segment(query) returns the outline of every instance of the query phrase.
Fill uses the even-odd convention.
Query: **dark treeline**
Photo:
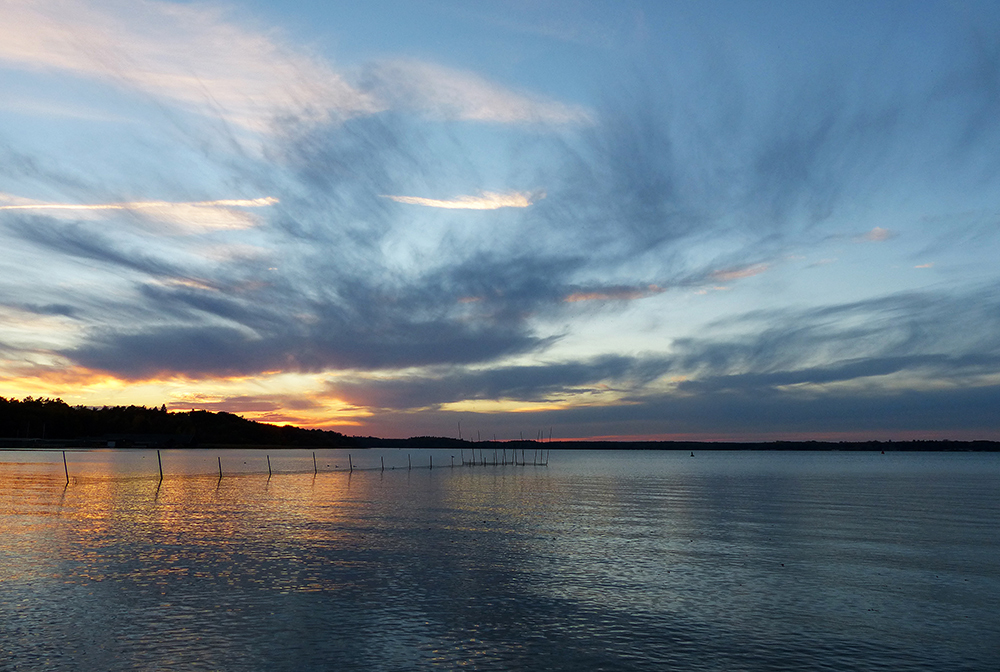
[[[359,447],[368,448],[380,448],[384,447],[393,448],[445,448],[452,447],[456,448],[469,447],[476,445],[485,445],[486,441],[479,444],[461,439],[446,437],[420,436],[403,439],[390,439],[369,436],[365,437],[351,437]]]
[[[60,399],[34,398],[19,400],[0,397],[0,446],[12,447],[57,444],[128,447],[202,446],[209,445],[315,447],[476,448],[486,450],[501,448],[560,450],[680,450],[689,451],[722,450],[881,451],[1000,451],[1000,442],[931,440],[846,442],[794,441],[731,443],[650,441],[645,442],[512,440],[475,442],[456,438],[423,436],[400,439],[387,439],[376,437],[349,437],[334,431],[272,425],[248,420],[232,413],[203,411],[171,412],[166,409],[132,405],[103,407],[70,406]]]
[[[60,399],[7,399],[0,396],[0,441],[8,445],[28,445],[43,442],[71,442],[82,444],[128,446],[194,446],[210,444],[304,446],[325,447],[356,446],[354,440],[337,432],[258,423],[230,413],[202,411],[170,412],[163,405],[159,409],[142,406],[112,406],[98,407],[70,406]]]

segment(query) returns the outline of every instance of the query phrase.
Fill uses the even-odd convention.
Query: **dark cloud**
[[[829,366],[820,366],[790,371],[781,371],[766,373],[741,373],[723,376],[710,376],[680,383],[677,388],[684,393],[706,394],[722,392],[740,392],[767,391],[782,387],[809,384],[826,384],[901,373],[918,373],[925,377],[931,374],[941,380],[996,371],[1000,371],[1000,356],[969,355],[954,357],[946,355],[911,355],[895,357],[872,357]]]
[[[358,379],[351,381],[341,381],[331,384],[331,393],[356,405],[387,409],[425,408],[462,400],[488,400],[545,401],[551,396],[560,397],[568,393],[575,396],[595,391],[607,391],[614,383],[636,390],[669,370],[669,360],[654,358],[641,358],[611,355],[584,361],[533,365],[498,367],[476,370],[455,367],[387,380]]]
[[[989,405],[996,402],[999,388],[987,382],[1000,375],[1000,288],[990,284],[966,293],[910,293],[810,309],[754,311],[716,323],[703,337],[678,341],[672,355],[639,357],[612,356],[580,361],[470,371],[460,367],[428,371],[394,380],[337,382],[331,392],[356,404],[383,408],[379,423],[416,423],[432,434],[434,423],[449,429],[457,419],[513,439],[512,429],[555,426],[560,437],[683,433],[723,435],[866,431],[879,432],[965,429],[1000,436],[1000,423]],[[434,411],[434,407],[455,400],[569,401],[565,409],[509,414]],[[589,394],[614,390],[618,401],[607,405],[587,404]],[[661,390],[664,375],[679,381],[669,393]],[[421,408],[419,419],[401,412]]]
[[[715,322],[711,329],[740,328],[744,335],[723,340],[689,339],[675,342],[677,361],[685,371],[699,374],[699,378],[746,372],[767,375],[797,370],[842,369],[842,374],[855,369],[861,376],[867,361],[875,376],[880,368],[920,368],[948,364],[959,374],[979,362],[985,366],[1000,354],[1000,286],[989,284],[958,292],[913,292],[848,303],[830,305],[807,309],[788,309],[750,312]]]
[[[15,304],[15,307],[23,310],[41,315],[48,315],[70,317],[76,317],[78,312],[78,308],[72,305],[55,303],[41,305],[37,304]]]
[[[991,385],[979,387],[953,387],[942,389],[911,389],[897,392],[875,391],[869,393],[858,391],[812,395],[789,392],[762,393],[758,390],[684,396],[667,395],[645,399],[641,404],[593,409],[577,409],[540,414],[535,422],[557,426],[564,435],[667,434],[672,433],[754,435],[797,433],[818,435],[826,432],[939,431],[964,430],[981,432],[983,437],[1000,436],[1000,425],[993,410],[1000,399],[1000,387]]]
[[[222,411],[234,413],[261,413],[279,411],[284,409],[298,411],[322,409],[321,404],[315,400],[293,395],[237,395],[212,401],[208,401],[197,398],[173,402],[167,405],[170,410],[185,410],[192,409]]]
[[[179,268],[136,247],[130,248],[123,247],[101,231],[102,225],[78,222],[64,223],[45,217],[15,217],[6,223],[6,228],[15,235],[45,248],[51,252],[71,257],[92,260],[113,267],[128,269],[146,275],[175,277],[183,275]]]
[[[492,329],[461,326],[449,321],[414,321],[385,319],[382,324],[354,323],[339,313],[323,316],[317,323],[283,324],[276,320],[262,333],[224,326],[192,326],[164,327],[129,333],[118,330],[92,334],[85,345],[61,353],[84,366],[113,373],[126,378],[149,378],[179,373],[192,376],[209,375],[247,375],[278,370],[312,372],[330,369],[392,369],[445,363],[468,364],[487,361],[541,347],[543,341],[511,329]]]
[[[333,124],[316,124],[287,119],[278,121],[280,141],[267,149],[268,158],[289,171],[289,180],[268,185],[281,195],[280,215],[274,222],[285,234],[321,243],[337,244],[340,255],[349,255],[357,249],[372,255],[375,246],[392,225],[393,203],[384,198],[384,194],[395,194],[423,174],[432,155],[414,126],[391,114],[382,114],[356,118]],[[366,259],[347,256],[336,260],[352,267]],[[379,258],[367,260],[377,266]]]
[[[947,436],[958,439],[1000,439],[1000,429],[995,410],[1000,402],[1000,386],[987,385],[974,387],[953,387],[865,393],[856,391],[817,395],[782,392],[762,394],[758,391],[687,395],[649,395],[639,402],[615,405],[589,405],[524,413],[424,410],[414,412],[382,410],[374,419],[383,435],[398,437],[418,435],[454,436],[459,421],[467,437],[478,431],[483,439],[496,437],[501,440],[535,437],[539,431],[560,438],[651,436],[716,437],[743,440],[797,437],[810,438],[839,435],[852,439],[928,436]]]

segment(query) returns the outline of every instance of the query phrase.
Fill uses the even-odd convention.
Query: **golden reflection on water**
[[[877,477],[776,469],[777,460],[747,476],[727,468],[714,472],[688,459],[656,462],[644,455],[630,470],[604,461],[595,468],[458,468],[312,473],[312,456],[287,454],[271,460],[284,471],[269,478],[259,453],[225,453],[226,476],[211,475],[215,453],[163,451],[169,475],[160,483],[154,452],[69,453],[70,484],[66,487],[60,455],[0,457],[0,661],[11,657],[10,669],[157,669],[179,667],[214,669],[305,669],[297,655],[318,666],[354,660],[354,669],[427,667],[493,669],[534,669],[619,669],[636,654],[655,669],[697,669],[702,658],[718,668],[767,669],[767,661],[796,661],[801,669],[843,667],[854,660],[829,653],[843,641],[859,642],[868,667],[892,669],[892,661],[931,632],[948,633],[936,669],[958,669],[965,660],[984,661],[995,611],[997,480],[963,473],[941,482],[884,473]],[[750,641],[761,659],[733,659],[718,641]],[[934,608],[920,611],[927,624],[906,621],[929,600]],[[354,460],[380,464],[375,453]],[[338,464],[339,456],[328,455],[319,464]],[[406,452],[390,455],[405,466]],[[179,463],[191,474],[176,475]]]
[[[371,476],[359,479],[348,473],[295,474],[269,478],[256,475],[169,477],[162,482],[152,477],[120,477],[124,469],[113,463],[89,463],[85,476],[72,476],[68,486],[49,468],[20,463],[0,463],[0,518],[6,527],[0,541],[0,582],[59,576],[70,582],[128,581],[138,586],[166,585],[168,579],[180,577],[265,586],[259,562],[294,564],[324,548],[359,548],[365,545],[365,532],[356,519],[356,501],[370,497]],[[293,581],[286,570],[279,568],[269,582],[287,589],[319,590],[333,587],[313,576],[303,582]]]

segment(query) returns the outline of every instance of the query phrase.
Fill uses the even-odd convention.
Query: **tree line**
[[[34,398],[29,396],[22,400],[0,397],[0,439],[9,442],[51,441],[112,442],[119,446],[136,445],[181,445],[194,446],[207,444],[304,446],[325,447],[354,446],[354,439],[334,431],[275,425],[253,421],[231,413],[194,410],[185,412],[168,411],[165,406],[149,408],[137,405],[92,407],[67,405],[62,399]]]

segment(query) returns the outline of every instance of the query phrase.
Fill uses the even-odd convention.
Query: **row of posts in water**
[[[506,448],[500,450],[494,449],[491,456],[480,448],[478,458],[474,447],[467,461],[463,448],[460,454],[460,465],[464,467],[484,466],[528,466],[526,452],[522,447],[519,461],[517,448],[512,449],[509,460]],[[549,450],[534,449],[530,465],[535,466],[548,466]],[[428,455],[428,463],[425,467],[413,466],[411,455],[407,453],[407,469],[422,468],[434,469],[433,454]],[[160,450],[156,450],[159,475],[159,480],[163,481],[163,470]],[[66,456],[66,451],[62,451],[62,455],[67,486],[70,481]],[[352,474],[355,469],[353,462],[352,455],[348,453],[348,472]],[[221,456],[217,456],[219,479],[223,479],[223,470]],[[273,474],[270,457],[266,455],[269,479]],[[314,475],[318,474],[318,466],[315,452],[313,452]],[[386,471],[384,456],[380,456],[380,471]],[[455,456],[451,455],[450,468],[455,468]],[[336,467],[333,471],[344,471]]]

